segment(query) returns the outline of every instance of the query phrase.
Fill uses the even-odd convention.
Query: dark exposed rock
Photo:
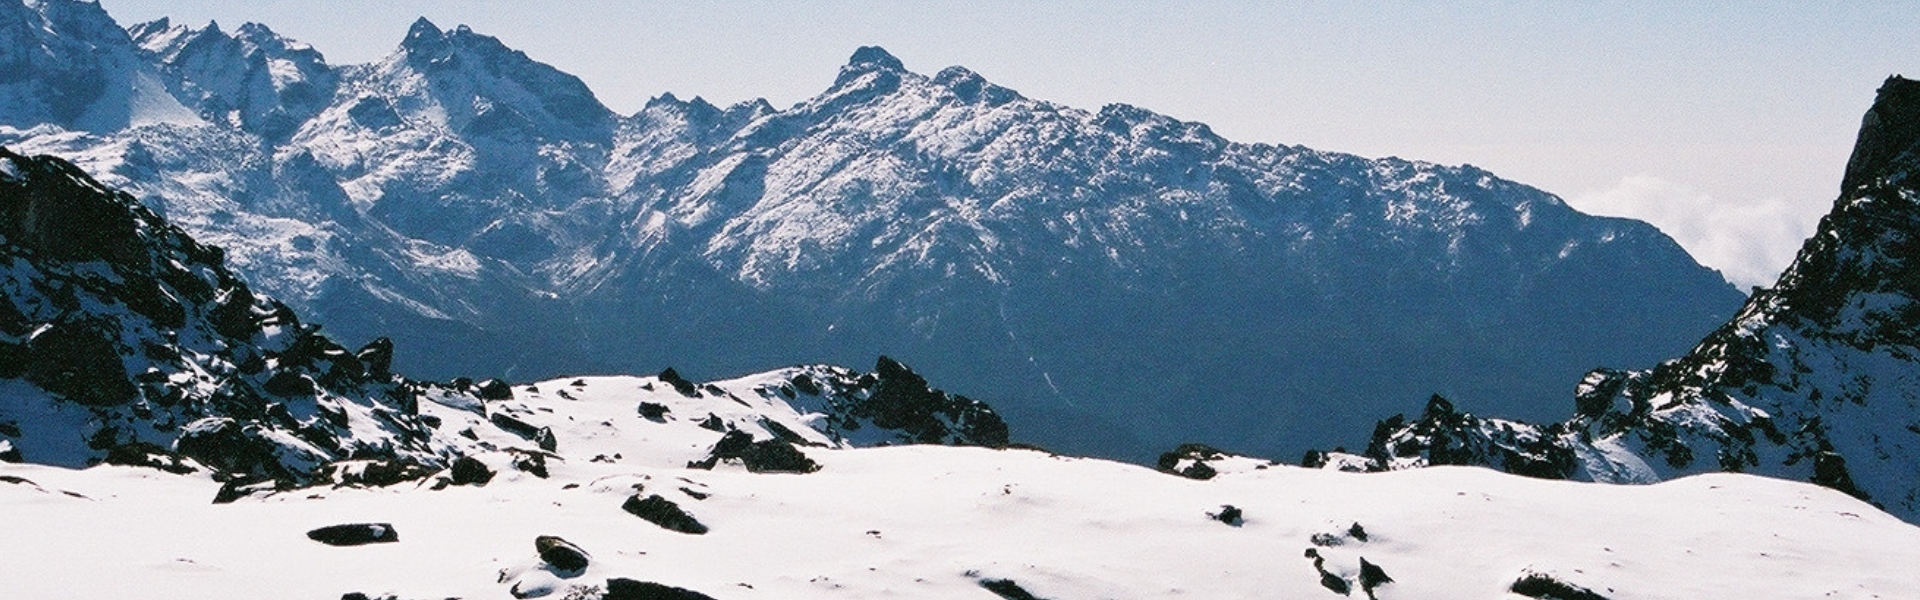
[[[1004,579],[982,579],[979,584],[984,588],[1005,600],[1042,600],[1029,592],[1012,580]]]
[[[709,452],[705,459],[689,462],[689,468],[713,469],[722,459],[738,459],[750,472],[763,473],[809,473],[819,470],[820,466],[788,442],[776,439],[754,441],[751,435],[743,431],[736,430],[725,433]]]
[[[234,478],[224,482],[212,501],[213,504],[226,504],[256,493],[275,491],[278,487],[273,480],[261,478]]]
[[[1221,510],[1217,513],[1209,513],[1209,516],[1213,519],[1232,526],[1238,527],[1244,524],[1243,513],[1242,509],[1231,505],[1222,505]]]
[[[345,524],[322,527],[308,532],[307,536],[314,541],[333,546],[354,546],[377,543],[391,543],[399,541],[396,530],[388,523],[362,523],[360,524]]]
[[[129,380],[118,349],[112,341],[118,335],[107,323],[83,319],[55,321],[26,340],[27,361],[25,371],[28,380],[45,389],[80,404],[92,406],[113,406],[129,402],[137,397],[137,391]]]
[[[1369,598],[1375,598],[1375,589],[1380,586],[1394,581],[1382,568],[1362,557],[1360,561],[1359,582],[1363,590]]]
[[[694,591],[682,588],[624,578],[609,578],[601,600],[716,600],[710,596]]]
[[[648,402],[641,402],[638,406],[638,412],[642,417],[655,422],[664,422],[666,414],[669,412],[669,407],[663,404]]]
[[[668,367],[657,375],[660,380],[672,386],[681,395],[689,397],[699,397],[700,393],[694,383],[684,378],[674,368]]]
[[[1198,480],[1208,480],[1218,475],[1217,471],[1206,462],[1223,458],[1228,454],[1205,444],[1195,443],[1184,443],[1172,450],[1161,454],[1156,463],[1156,467],[1160,471]],[[1192,461],[1185,468],[1179,467],[1182,461]]]
[[[450,480],[453,485],[479,485],[483,486],[491,480],[495,474],[486,464],[472,457],[460,456],[453,461],[450,470]]]
[[[300,479],[284,461],[283,446],[264,436],[259,425],[222,417],[208,417],[188,425],[175,441],[174,449],[177,453],[224,472],[249,475],[289,481]],[[320,462],[313,457],[308,459]]]
[[[183,463],[179,455],[151,443],[137,441],[116,445],[109,449],[103,461],[107,464],[146,467],[181,474],[194,472],[196,469],[190,465]]]
[[[433,475],[438,469],[399,460],[370,460],[344,464],[336,463],[328,470],[329,483],[338,485],[385,487],[409,481],[416,481]]]
[[[488,420],[496,426],[505,431],[532,441],[543,450],[552,452],[557,450],[557,440],[549,428],[536,426],[501,412],[495,412],[488,415]]]
[[[842,420],[864,420],[876,427],[898,431],[902,442],[928,444],[973,445],[1004,448],[1010,441],[1007,426],[1000,416],[984,403],[931,388],[926,380],[906,366],[886,356],[880,356],[876,362],[873,389],[865,400],[847,405]]]
[[[360,361],[369,377],[380,379],[392,377],[391,366],[393,358],[394,344],[389,338],[381,337],[375,339],[364,346],[355,353],[356,358]]]
[[[1586,588],[1563,581],[1550,575],[1539,573],[1527,573],[1512,584],[1509,589],[1515,594],[1540,600],[1607,600],[1607,598]]]
[[[483,400],[506,400],[514,398],[510,385],[500,379],[489,379],[480,383],[476,389],[476,395]]]
[[[560,537],[543,535],[536,538],[535,547],[538,554],[543,561],[562,572],[578,572],[583,570],[590,564],[590,557],[584,550]]]
[[[512,466],[517,470],[531,474],[543,479],[549,477],[545,454],[532,452],[515,452]]]
[[[709,531],[708,527],[686,512],[673,502],[658,495],[648,495],[643,499],[638,493],[627,499],[622,506],[623,510],[666,529],[676,532],[699,535]]]
[[[725,432],[727,429],[725,422],[716,415],[709,413],[709,415],[699,423],[700,427],[718,432]]]
[[[1350,595],[1351,589],[1351,584],[1341,577],[1335,574],[1325,571],[1320,571],[1320,582],[1322,586],[1331,591],[1343,595]]]

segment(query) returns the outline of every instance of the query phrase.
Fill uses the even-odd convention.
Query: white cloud
[[[1673,238],[1702,264],[1719,270],[1738,287],[1771,285],[1793,258],[1828,206],[1789,202],[1781,198],[1735,201],[1721,200],[1686,186],[1647,175],[1633,175],[1622,178],[1612,189],[1584,193],[1568,199],[1571,205],[1588,213],[1634,218],[1651,223]]]

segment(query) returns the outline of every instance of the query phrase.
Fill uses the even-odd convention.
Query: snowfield
[[[777,380],[721,382],[729,395],[680,396],[651,377],[542,381],[503,404],[557,426],[546,479],[509,466],[510,458],[536,452],[528,441],[495,436],[500,452],[478,454],[498,474],[484,485],[445,485],[444,476],[385,487],[308,488],[211,503],[221,485],[206,475],[109,466],[80,470],[0,463],[0,511],[7,515],[0,550],[9,598],[336,598],[355,591],[371,598],[597,598],[611,577],[653,582],[723,598],[1013,598],[1005,581],[1037,598],[1332,598],[1308,549],[1359,598],[1362,558],[1393,579],[1373,589],[1376,598],[1509,598],[1515,582],[1536,573],[1608,598],[1920,598],[1920,530],[1832,489],[1750,476],[1713,473],[1643,487],[1546,481],[1457,466],[1363,475],[1238,461],[1211,480],[1194,480],[1122,463],[1021,450],[924,446],[803,448],[822,467],[814,473],[754,473],[728,460],[709,471],[677,465],[722,435],[698,425],[711,410],[729,422],[818,423],[784,402],[739,393]],[[705,535],[674,532],[622,510],[635,495],[663,497],[710,529]],[[399,541],[338,548],[309,540],[310,529],[350,523],[391,524]],[[546,534],[563,538],[590,555],[587,568],[569,572],[541,561],[533,540]],[[680,397],[658,421],[640,415],[638,404]],[[799,428],[800,436],[828,445],[820,430]],[[432,404],[426,412],[451,416],[461,410]]]

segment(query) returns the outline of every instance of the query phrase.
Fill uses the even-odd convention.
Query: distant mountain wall
[[[393,54],[372,64],[341,66],[261,25],[188,27],[161,21],[121,29],[94,3],[53,0],[29,6],[0,0],[0,23],[33,29],[19,100],[93,81],[149,81],[137,94],[93,94],[106,112],[151,115],[119,123],[1,107],[0,144],[66,157],[133,193],[203,241],[228,248],[234,270],[347,341],[389,335],[400,344],[396,367],[426,376],[489,374],[522,380],[579,372],[653,372],[670,363],[703,378],[800,363],[863,361],[884,353],[1001,408],[1019,438],[1062,450],[1139,459],[1192,437],[1271,456],[1337,443],[1338,436],[1439,391],[1474,409],[1546,419],[1558,412],[1568,383],[1596,365],[1646,365],[1681,352],[1735,309],[1743,296],[1646,223],[1580,214],[1552,195],[1477,169],[1224,140],[1205,127],[1119,104],[1087,111],[1027,98],[958,66],[924,76],[878,48],[860,48],[823,94],[782,110],[759,100],[724,108],[665,94],[634,115],[613,114],[576,79],[472,30],[417,21]]]

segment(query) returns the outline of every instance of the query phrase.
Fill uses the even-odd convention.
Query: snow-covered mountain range
[[[0,403],[0,544],[11,596],[56,599],[138,594],[153,599],[231,597],[659,599],[880,598],[1286,597],[1620,599],[1729,595],[1746,598],[1908,597],[1920,591],[1906,567],[1920,557],[1920,530],[1834,489],[1746,475],[1713,475],[1642,487],[1556,482],[1456,467],[1368,475],[1304,468],[1201,451],[1171,458],[1180,478],[1133,465],[1008,447],[1007,427],[983,404],[934,390],[904,365],[883,357],[868,375],[829,366],[793,367],[725,381],[694,383],[669,370],[652,377],[578,377],[526,383],[411,381],[389,370],[396,348],[384,340],[352,353],[231,274],[219,249],[197,243],[126,194],[112,191],[61,159],[0,154]]]
[[[1551,419],[1570,381],[1597,365],[1646,365],[1679,353],[1737,308],[1741,295],[1646,223],[1581,215],[1552,195],[1476,169],[1225,140],[1202,126],[1121,104],[1088,111],[1028,98],[957,66],[924,76],[878,48],[860,48],[823,94],[785,109],[754,101],[725,108],[663,94],[633,116],[609,111],[582,82],[478,32],[417,21],[391,56],[371,64],[341,66],[261,25],[191,27],[162,21],[123,28],[92,2],[1,0],[0,22],[20,32],[1,70],[0,146],[65,157],[139,198],[202,241],[228,249],[231,266],[251,283],[354,344],[388,335],[402,347],[438,349],[396,355],[397,367],[419,376],[489,375],[523,380],[581,372],[650,373],[672,363],[707,378],[797,363],[863,361],[887,353],[997,404],[1027,440],[1058,449],[1140,459],[1197,436],[1253,453],[1282,454],[1339,443],[1338,436],[1440,391],[1475,409]]]
[[[1379,424],[1364,457],[1329,457],[1333,466],[1380,469],[1442,464],[1484,465],[1536,476],[1612,482],[1645,482],[1710,471],[1748,472],[1817,483],[1866,499],[1910,521],[1920,520],[1920,266],[1913,257],[1920,256],[1920,82],[1897,77],[1888,78],[1865,117],[1835,205],[1773,287],[1757,290],[1734,318],[1704,338],[1690,353],[1645,371],[1595,370],[1578,385],[1573,417],[1543,427],[1512,420],[1475,417],[1437,397],[1417,419],[1398,417]]]

